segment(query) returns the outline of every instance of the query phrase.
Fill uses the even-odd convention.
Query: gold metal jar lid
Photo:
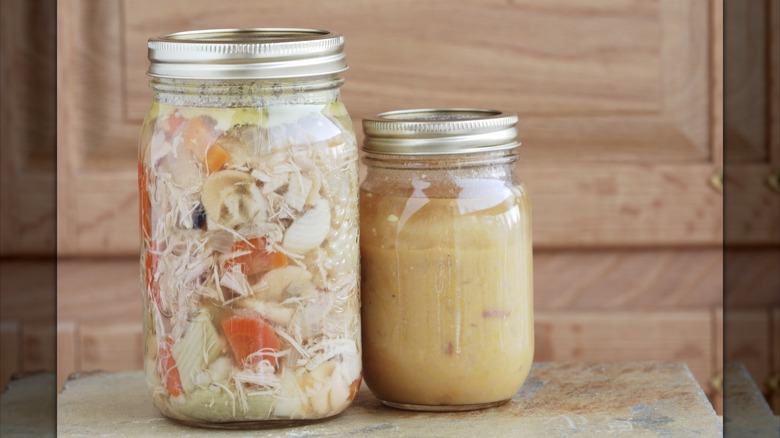
[[[384,112],[375,117],[362,120],[365,137],[362,149],[368,153],[399,155],[436,155],[472,153],[511,149],[519,146],[516,115],[488,109],[418,109]]]
[[[340,34],[317,29],[273,28],[256,28],[252,29],[221,29],[180,32],[150,39],[148,43],[149,75],[154,77],[190,79],[247,79],[290,78],[338,73],[347,69],[344,51],[344,37]]]

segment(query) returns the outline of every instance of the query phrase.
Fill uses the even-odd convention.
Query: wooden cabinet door
[[[774,402],[775,414],[780,413],[780,398],[776,383],[780,372],[780,327],[777,318],[780,313],[780,277],[776,274],[780,261],[780,105],[780,0],[752,1],[726,0],[725,5],[725,27],[729,30],[724,39],[724,47],[728,62],[724,68],[727,80],[724,87],[726,111],[724,127],[725,151],[728,157],[725,175],[725,188],[727,197],[724,262],[724,298],[725,342],[723,354],[726,361],[743,363],[760,389]]]
[[[0,8],[2,73],[0,77],[2,84],[2,104],[0,111],[3,126],[0,134],[0,207],[2,214],[0,221],[0,255],[5,257],[24,256],[52,256],[55,246],[55,169],[56,155],[55,132],[56,125],[55,102],[55,74],[53,60],[55,52],[55,14],[39,1],[25,2],[2,2]]]
[[[198,28],[280,26],[325,28],[344,33],[349,64],[343,95],[358,128],[360,119],[385,110],[416,107],[492,107],[520,114],[521,170],[534,202],[534,237],[537,247],[719,245],[722,231],[721,195],[708,182],[721,165],[719,133],[721,79],[716,4],[715,0],[649,0],[644,2],[581,0],[362,2],[305,0],[300,2],[239,0],[224,3],[202,0],[155,1],[151,0],[59,1],[59,146],[60,224],[58,238],[60,254],[131,254],[137,252],[136,143],[142,119],[152,99],[145,73],[147,38],[175,31]]]
[[[729,61],[724,67],[727,80],[724,87],[726,110],[724,133],[727,161],[725,186],[728,200],[725,235],[726,245],[733,246],[780,244],[780,106],[780,17],[780,0],[751,1],[727,0],[724,26],[729,30],[724,41],[724,49]]]

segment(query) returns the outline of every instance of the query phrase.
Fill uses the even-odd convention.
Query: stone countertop
[[[780,422],[771,410],[758,387],[743,364],[739,363],[725,363],[723,379],[724,387],[724,430],[727,436],[731,436],[743,438],[753,437],[757,438],[772,437],[780,437]]]
[[[0,400],[0,437],[6,438],[27,437],[55,437],[57,425],[55,419],[56,389],[56,376],[50,372],[33,372],[31,373],[17,373],[3,390]]]
[[[664,362],[634,362],[606,364],[577,364],[537,363],[522,388],[509,403],[498,408],[458,413],[415,413],[384,407],[363,385],[353,405],[338,417],[323,422],[288,428],[245,431],[202,429],[186,426],[164,419],[152,404],[142,372],[92,373],[76,377],[68,382],[57,400],[58,437],[109,436],[121,437],[154,436],[211,437],[226,436],[281,437],[365,436],[378,437],[447,437],[468,436],[493,437],[516,436],[588,436],[606,434],[636,437],[653,436],[690,436],[713,437],[722,436],[722,426],[706,397],[685,364]]]

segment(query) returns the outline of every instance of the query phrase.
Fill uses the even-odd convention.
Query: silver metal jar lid
[[[149,39],[148,44],[148,56],[150,63],[148,74],[153,77],[192,79],[249,79],[288,78],[338,73],[347,69],[344,51],[344,37],[340,34],[317,29],[273,28],[256,28],[252,29],[221,29],[180,32]]]
[[[362,120],[365,137],[362,149],[368,153],[399,155],[435,155],[483,152],[511,149],[519,146],[516,115],[488,109],[418,109],[384,112],[375,117]]]

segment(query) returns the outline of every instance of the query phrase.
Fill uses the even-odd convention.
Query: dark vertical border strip
[[[0,58],[2,111],[0,144],[3,173],[1,192],[2,250],[0,254],[0,330],[2,334],[2,359],[8,354],[12,359],[4,362],[3,376],[12,375],[10,381],[0,382],[0,436],[54,436],[56,432],[56,111],[56,51],[57,0],[2,0],[2,51]]]

